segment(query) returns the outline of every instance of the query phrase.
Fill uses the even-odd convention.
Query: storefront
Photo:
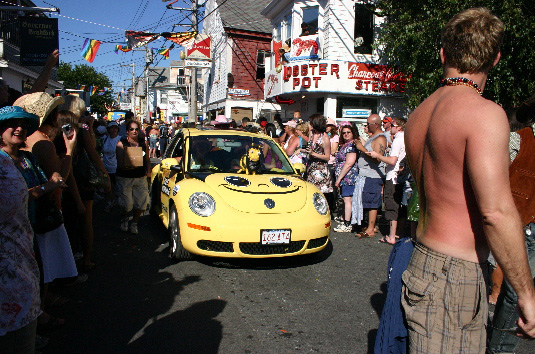
[[[265,97],[285,105],[286,111],[285,117],[289,117],[293,111],[300,111],[304,118],[316,113],[323,113],[326,117],[339,120],[363,121],[372,113],[377,113],[383,116],[406,115],[404,95],[406,83],[408,78],[405,74],[385,65],[345,61],[325,60],[294,60],[282,65],[266,74]]]

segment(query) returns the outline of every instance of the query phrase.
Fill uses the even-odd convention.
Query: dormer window
[[[301,32],[300,36],[305,36],[310,35],[317,34],[318,30],[318,26],[319,8],[318,6],[311,6],[309,7],[304,7],[302,11],[303,11],[303,20],[301,26]]]

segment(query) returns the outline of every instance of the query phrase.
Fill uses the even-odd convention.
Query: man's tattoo
[[[379,153],[382,155],[384,155],[385,149],[385,147],[381,144],[379,144]]]

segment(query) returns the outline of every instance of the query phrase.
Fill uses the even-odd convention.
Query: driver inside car
[[[191,169],[208,169],[216,167],[214,163],[208,156],[212,149],[212,144],[208,139],[204,138],[198,138],[193,140],[192,144],[191,153]]]

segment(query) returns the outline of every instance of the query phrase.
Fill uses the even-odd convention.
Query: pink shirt
[[[329,164],[331,165],[336,164],[336,158],[335,156],[337,151],[333,151],[332,148],[332,144],[335,143],[339,143],[339,136],[338,134],[330,138],[331,150],[331,155],[329,160],[328,163]]]

